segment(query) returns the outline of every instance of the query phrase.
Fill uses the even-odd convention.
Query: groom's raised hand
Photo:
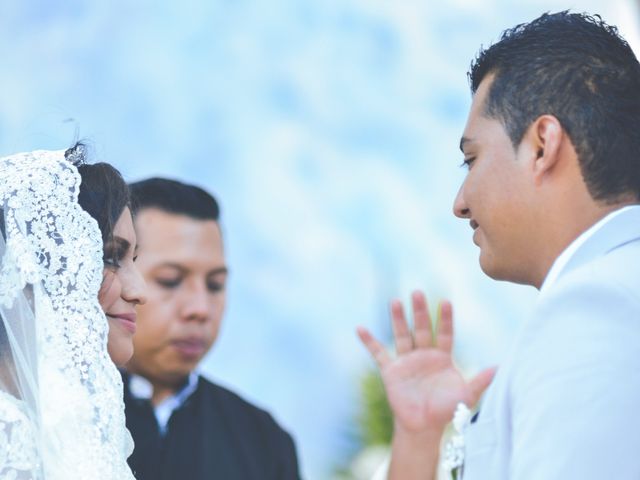
[[[394,436],[392,450],[392,459],[389,478],[433,478],[436,469],[441,435],[452,417],[458,403],[463,402],[470,407],[476,403],[493,378],[496,369],[486,369],[469,381],[465,380],[455,366],[452,357],[453,333],[452,306],[447,300],[440,304],[440,318],[434,335],[426,299],[420,291],[412,293],[412,306],[414,321],[413,333],[409,328],[402,303],[396,300],[391,303],[391,315],[397,356],[392,357],[383,345],[379,342],[364,328],[358,327],[358,335],[379,366],[390,406],[394,416]]]

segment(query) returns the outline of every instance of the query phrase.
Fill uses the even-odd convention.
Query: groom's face
[[[473,230],[473,241],[480,249],[480,265],[484,272],[493,278],[527,284],[530,273],[526,263],[530,253],[528,247],[532,237],[532,222],[528,222],[528,207],[531,203],[531,188],[529,164],[526,160],[528,154],[522,143],[515,149],[501,120],[486,116],[485,103],[493,77],[489,76],[482,81],[474,97],[460,146],[469,170],[455,200],[453,213],[460,218],[468,219]]]
[[[127,368],[152,380],[166,382],[180,381],[193,370],[210,348],[217,337],[225,305],[225,285],[227,274],[219,225],[213,220],[201,220],[182,215],[171,214],[154,208],[146,208],[139,212],[135,221],[138,238],[138,256],[137,265],[148,285],[147,304],[138,309],[138,327],[134,340],[134,355]]]

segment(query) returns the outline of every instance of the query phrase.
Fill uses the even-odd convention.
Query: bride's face
[[[133,353],[133,338],[136,328],[136,305],[146,302],[146,285],[135,264],[136,252],[136,237],[130,210],[126,207],[114,227],[112,240],[105,247],[105,266],[102,285],[98,296],[99,302],[106,315],[109,322],[108,351],[111,358],[116,365],[124,365],[131,357]]]

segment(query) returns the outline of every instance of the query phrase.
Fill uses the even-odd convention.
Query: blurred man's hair
[[[199,220],[211,220],[218,221],[220,213],[219,205],[213,196],[199,187],[170,179],[155,177],[129,184],[134,210],[139,211],[146,208],[155,208],[168,213],[183,215]]]
[[[607,25],[600,17],[563,11],[555,14],[545,14],[529,23],[518,25],[504,32],[498,42],[480,52],[474,61],[468,74],[472,92],[475,93],[484,78],[493,74],[494,78],[487,96],[485,114],[502,122],[514,146],[519,145],[528,127],[541,115],[548,114],[557,118],[568,135],[577,152],[583,177],[591,196],[596,200],[608,203],[616,203],[630,198],[640,201],[640,65],[629,45],[618,33],[616,27]]]

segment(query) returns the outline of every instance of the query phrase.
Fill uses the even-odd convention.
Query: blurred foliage
[[[360,388],[362,403],[362,408],[358,421],[361,436],[362,446],[365,447],[376,445],[388,445],[391,440],[393,428],[393,417],[386,396],[383,383],[377,370],[367,372],[363,377],[361,381]]]
[[[393,426],[393,420],[391,412],[386,396],[383,383],[377,370],[368,370],[361,378],[359,382],[360,404],[360,409],[356,419],[356,424],[358,439],[360,444],[357,452],[351,459],[349,464],[334,471],[333,480],[369,480],[388,455],[388,448],[391,441]]]

